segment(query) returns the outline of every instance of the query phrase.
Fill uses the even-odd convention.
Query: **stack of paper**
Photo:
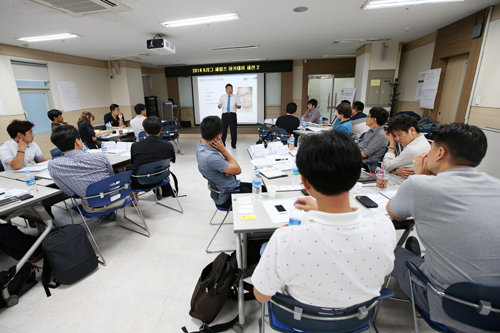
[[[18,170],[14,170],[15,173],[23,173],[27,170],[34,172],[40,171],[48,168],[48,161],[44,161],[46,162],[43,162],[27,166]]]
[[[287,175],[281,171],[276,168],[272,167],[266,167],[268,168],[263,168],[259,169],[260,173],[268,179],[271,179],[283,177],[287,177]]]

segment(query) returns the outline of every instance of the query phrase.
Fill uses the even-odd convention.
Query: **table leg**
[[[239,280],[238,291],[238,307],[239,323],[242,327],[245,323],[244,297],[243,277]],[[242,237],[242,233],[236,233],[236,256],[237,260],[238,268],[244,270],[245,268],[243,262],[247,260],[243,258],[243,242],[242,238],[246,238],[246,234]]]

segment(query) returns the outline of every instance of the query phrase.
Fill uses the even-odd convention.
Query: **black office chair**
[[[273,135],[275,139],[279,141],[284,145],[286,145],[289,136],[288,132],[284,129],[279,127],[273,127]]]
[[[411,298],[415,331],[418,333],[418,329],[416,313],[417,311],[430,327],[436,331],[448,333],[453,331],[447,327],[431,320],[429,314],[424,311],[414,304],[413,285],[417,280],[424,283],[431,290],[442,298],[442,307],[444,311],[450,318],[459,322],[479,329],[496,332],[500,331],[500,286],[490,286],[467,282],[456,283],[449,286],[444,292],[436,289],[432,284],[427,276],[413,262],[407,261],[406,265],[410,272]]]
[[[334,332],[351,333],[362,332],[370,329],[370,324],[374,317],[375,309],[379,301],[395,296],[391,289],[382,288],[380,292],[380,296],[366,302],[348,307],[344,309],[337,309],[307,305],[300,302],[289,296],[278,293],[268,302],[269,322],[272,329],[281,332],[303,332],[315,333]],[[259,332],[264,333],[264,320],[266,303],[262,303],[261,316],[259,323]]]
[[[267,148],[268,141],[269,142],[273,142],[271,141],[275,138],[272,134],[272,132],[265,124],[261,123],[257,123],[258,127],[259,140],[255,143],[257,144],[261,144],[263,143],[265,148]]]
[[[174,121],[167,121],[162,125],[161,138],[164,141],[170,141],[174,142],[177,146],[178,153],[184,154],[184,151],[180,143],[179,138],[178,126],[176,122]]]

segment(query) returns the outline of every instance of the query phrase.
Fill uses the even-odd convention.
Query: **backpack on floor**
[[[39,282],[36,279],[36,271],[39,268],[27,261],[22,267],[16,275],[16,266],[11,267],[8,271],[4,271],[0,272],[0,288],[7,285],[10,296],[8,300],[9,304],[7,304],[3,297],[0,297],[0,309],[6,306],[12,306],[17,304],[18,298],[28,291]]]
[[[81,225],[76,224],[73,224],[53,229],[42,242],[42,244],[45,254],[42,276],[42,281],[47,297],[52,296],[48,288],[57,288],[60,284],[68,285],[73,283],[88,275],[97,268],[98,264],[97,256],[88,239],[85,230]]]
[[[208,332],[213,333],[222,332],[234,326],[238,321],[238,316],[229,322],[212,326],[208,326],[218,315],[225,302],[229,297],[233,298],[237,297],[237,292],[238,284],[242,276],[242,270],[237,267],[236,253],[235,251],[230,255],[224,253],[220,253],[215,260],[203,269],[192,296],[189,314],[192,317],[201,320],[203,323],[198,332]],[[252,292],[246,294],[245,300],[254,299],[253,290],[250,284],[245,284],[245,289]],[[187,329],[183,326],[182,330],[187,333]]]

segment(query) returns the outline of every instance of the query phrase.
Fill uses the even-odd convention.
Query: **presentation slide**
[[[254,124],[264,121],[264,105],[265,101],[264,92],[264,73],[257,74],[241,74],[192,77],[195,119],[196,126],[200,124],[201,120],[207,116],[214,115],[220,116],[225,111],[218,108],[219,101],[222,95],[227,99],[227,95],[225,91],[226,84],[230,83],[233,87],[233,94],[239,97],[241,108],[237,110],[237,120],[238,124]]]

